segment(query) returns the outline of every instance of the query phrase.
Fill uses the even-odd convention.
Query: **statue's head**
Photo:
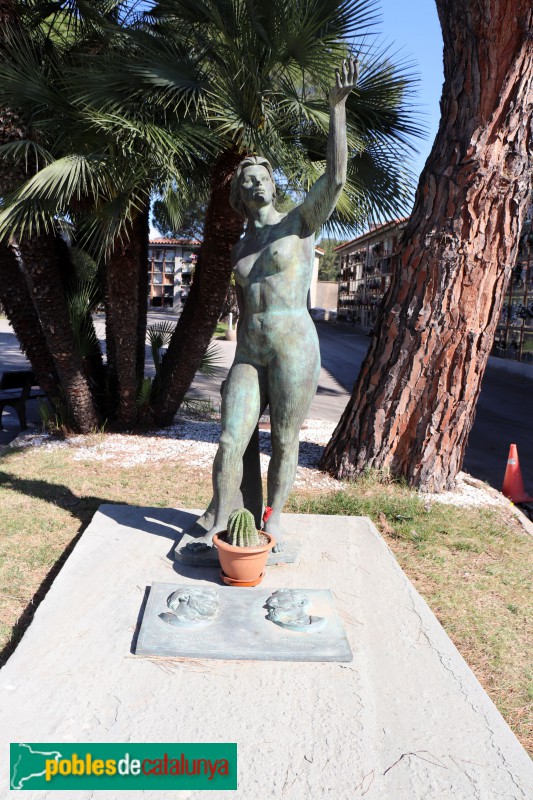
[[[295,589],[281,589],[276,591],[265,601],[265,607],[271,611],[275,609],[279,612],[295,612],[298,614],[309,611],[310,605],[309,597],[305,593]]]
[[[251,155],[246,157],[238,166],[233,177],[230,190],[230,202],[233,208],[246,219],[247,218],[246,205],[242,196],[241,187],[247,174],[247,168],[263,168],[259,170],[254,169],[254,172],[266,170],[270,179],[272,187],[272,201],[276,195],[276,189],[273,171],[270,162],[266,159],[260,156]]]
[[[203,619],[214,616],[217,613],[219,605],[219,599],[217,591],[208,587],[202,587],[188,586],[174,592],[167,598],[167,606],[178,615],[186,617],[190,619]]]

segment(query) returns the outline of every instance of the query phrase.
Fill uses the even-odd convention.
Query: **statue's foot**
[[[210,529],[212,527],[212,523],[209,525],[202,524],[198,519],[186,532],[187,534],[195,538],[202,539]]]
[[[214,514],[208,509],[204,514],[195,521],[191,527],[183,532],[196,538],[202,538],[210,531],[214,523]]]
[[[212,548],[212,539],[214,538],[207,533],[201,536],[194,541],[190,542],[186,545],[185,550],[189,552],[196,553],[206,551]]]
[[[188,542],[184,549],[186,551],[193,553],[197,553],[206,551],[212,548],[212,544],[213,543],[209,544],[205,541],[197,540],[193,542]]]
[[[197,553],[212,549],[213,545],[213,535],[225,529],[221,526],[217,527],[213,526],[208,532],[204,532],[204,534],[193,541],[188,543],[185,548],[188,552]]]
[[[284,541],[285,535],[281,529],[279,524],[271,518],[264,523],[264,529],[265,533],[272,535],[276,539],[276,543],[272,549],[272,553],[276,553],[284,551]]]

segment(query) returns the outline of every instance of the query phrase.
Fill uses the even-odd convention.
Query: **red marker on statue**
[[[268,520],[273,512],[273,508],[269,506],[267,506],[264,511],[262,519],[263,523],[263,529],[265,524]]]

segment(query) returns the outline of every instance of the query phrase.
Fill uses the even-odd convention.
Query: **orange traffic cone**
[[[516,444],[511,444],[507,464],[502,490],[502,493],[510,499],[514,503],[522,503],[533,502],[533,498],[526,493],[525,490],[520,468]]]

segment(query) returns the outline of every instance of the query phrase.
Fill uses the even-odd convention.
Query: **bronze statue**
[[[270,407],[272,452],[267,481],[267,505],[273,511],[263,527],[277,539],[276,550],[283,549],[283,536],[280,526],[280,515],[293,484],[298,462],[299,432],[317,388],[320,366],[318,337],[307,308],[307,297],[312,275],[316,231],[325,223],[335,207],[346,179],[347,151],[345,102],[357,79],[357,61],[351,60],[336,72],[336,81],[330,92],[330,119],[325,172],[314,184],[302,203],[286,213],[279,213],[274,206],[276,190],[272,168],[267,159],[250,155],[238,166],[231,187],[231,203],[247,220],[245,233],[233,248],[232,259],[241,311],[238,328],[235,360],[227,378],[223,395],[220,445],[213,464],[213,501],[189,533],[201,536],[187,547],[194,552],[210,547],[214,533],[224,530],[242,479],[244,453],[266,405]]]

